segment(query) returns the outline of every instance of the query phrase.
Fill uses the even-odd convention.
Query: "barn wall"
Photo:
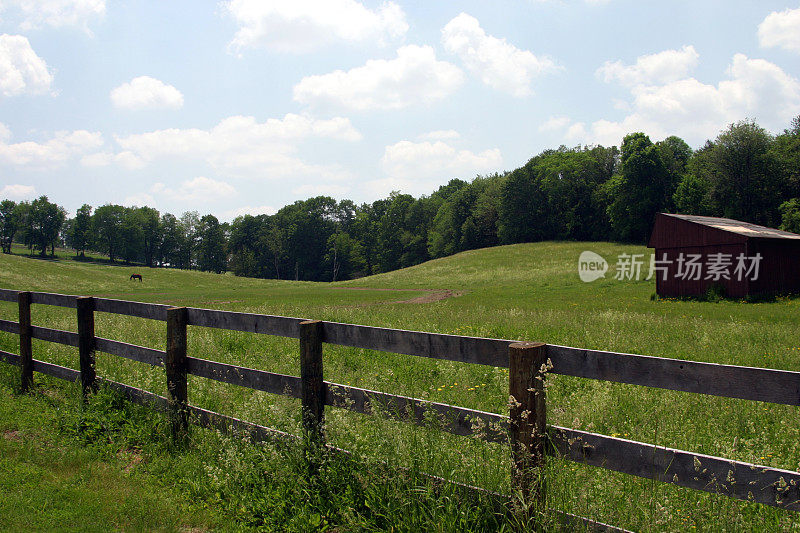
[[[763,257],[758,280],[751,283],[750,294],[767,293],[779,293],[800,292],[800,242],[782,239],[750,239],[748,246],[748,252],[750,256],[760,253]]]
[[[704,294],[715,283],[724,286],[726,295],[737,298],[743,297],[748,294],[748,280],[737,281],[733,275],[733,265],[730,270],[731,280],[722,279],[717,282],[705,279],[706,272],[704,267],[700,280],[681,279],[677,277],[678,266],[677,261],[680,254],[701,254],[705,262],[710,254],[722,253],[731,255],[735,263],[735,257],[741,253],[746,253],[746,247],[744,243],[707,246],[690,246],[679,248],[656,248],[655,253],[659,261],[665,253],[669,262],[666,281],[661,279],[661,273],[657,273],[656,291],[659,296],[666,297],[699,296]]]

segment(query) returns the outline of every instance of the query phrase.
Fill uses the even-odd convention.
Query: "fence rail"
[[[203,425],[244,431],[257,439],[295,440],[296,436],[188,405],[185,375],[189,374],[256,390],[302,399],[304,431],[324,442],[322,423],[326,405],[367,414],[378,412],[402,421],[424,425],[433,413],[445,432],[510,445],[516,466],[511,479],[536,498],[545,498],[537,482],[520,475],[519,466],[540,467],[544,461],[544,454],[649,479],[795,511],[800,510],[800,473],[545,424],[545,394],[534,387],[543,370],[535,357],[550,359],[552,373],[679,391],[788,405],[800,405],[800,372],[735,366],[559,346],[402,330],[278,316],[170,306],[120,300],[0,289],[0,301],[17,302],[21,321],[0,320],[0,331],[20,335],[20,355],[0,350],[0,360],[20,367],[23,385],[33,371],[84,384],[84,390],[101,382],[139,403],[154,403],[172,413],[176,432],[186,427],[189,417]],[[514,411],[513,401],[509,416],[323,381],[321,348],[324,343],[424,357],[510,368],[510,392],[519,404],[531,407]],[[300,378],[186,356],[186,326],[207,327],[300,339],[301,355]],[[94,336],[94,311],[166,321],[168,325],[167,350],[158,350]],[[93,375],[95,350],[167,369],[168,398]],[[78,333],[29,325],[31,303],[78,309]],[[81,371],[33,359],[29,345],[32,338],[80,348]],[[91,306],[82,312],[78,300],[91,300]]]

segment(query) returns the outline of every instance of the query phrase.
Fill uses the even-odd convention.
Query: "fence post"
[[[32,335],[31,318],[31,293],[22,291],[18,293],[19,321],[20,353],[20,374],[21,378],[20,387],[21,392],[25,393],[32,387],[33,383]]]
[[[512,486],[515,495],[522,497],[523,510],[529,507],[529,503],[537,503],[543,506],[545,499],[545,489],[543,481],[543,470],[545,459],[546,427],[546,408],[544,382],[544,373],[546,369],[546,343],[512,343],[509,347],[510,443],[512,450]]]
[[[83,400],[85,402],[89,393],[96,392],[97,388],[95,361],[95,328],[94,319],[95,301],[93,297],[77,297],[76,301],[78,330],[80,374],[81,378]]]
[[[188,430],[188,402],[186,356],[187,352],[187,309],[183,307],[174,307],[167,310],[167,346],[164,364],[167,380],[169,415],[171,419],[173,437],[179,441],[184,439]]]
[[[317,320],[300,322],[299,327],[299,332],[301,359],[301,389],[302,423],[304,432],[311,443],[322,445],[324,441],[323,429],[324,425],[324,408],[325,404],[323,374],[322,345],[322,322]]]

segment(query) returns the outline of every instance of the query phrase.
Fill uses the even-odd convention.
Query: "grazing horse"
[[[143,281],[142,276],[139,274],[133,274],[130,276],[130,280],[134,280],[138,279],[141,283]]]

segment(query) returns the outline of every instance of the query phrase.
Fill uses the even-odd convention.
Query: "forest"
[[[12,242],[26,246],[31,254],[54,254],[56,245],[72,248],[80,258],[89,250],[107,255],[111,262],[233,273],[249,277],[323,281],[344,280],[393,270],[462,251],[504,244],[550,240],[646,242],[656,212],[667,212],[726,217],[800,233],[800,115],[781,133],[774,136],[751,119],[733,123],[695,151],[676,135],[655,143],[643,132],[626,135],[620,147],[580,146],[544,150],[516,170],[464,180],[453,179],[430,194],[418,198],[397,192],[375,202],[362,204],[320,196],[294,202],[271,215],[243,216],[222,224],[214,215],[185,212],[180,217],[145,206],[135,207],[107,204],[95,208],[85,203],[71,219],[64,208],[42,196],[34,200],[17,202],[7,199],[0,201],[0,243],[4,253],[12,253]]]

